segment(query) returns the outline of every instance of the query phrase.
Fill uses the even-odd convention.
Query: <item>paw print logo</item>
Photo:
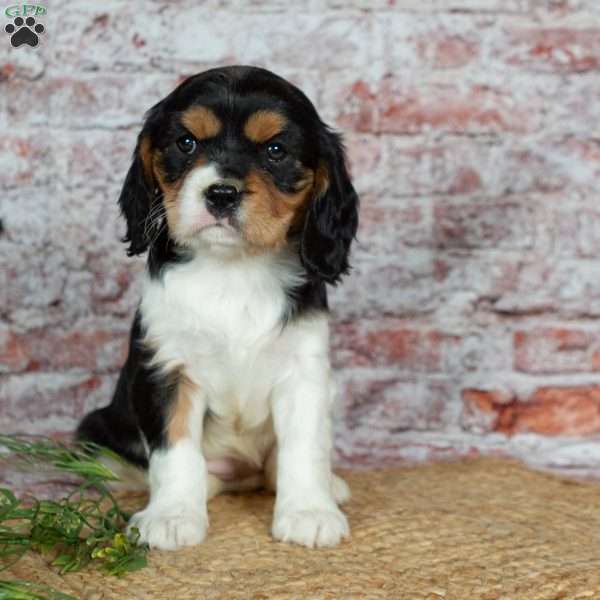
[[[33,17],[28,17],[24,22],[24,19],[20,17],[16,17],[13,22],[6,25],[5,32],[11,36],[10,41],[12,46],[16,48],[24,44],[34,47],[38,45],[39,41],[38,34],[42,34],[45,30],[44,26],[38,22],[38,25]]]

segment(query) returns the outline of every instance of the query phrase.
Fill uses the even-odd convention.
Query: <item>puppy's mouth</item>
[[[241,233],[239,220],[236,214],[220,216],[209,215],[202,223],[197,226],[197,233],[199,240],[210,245],[235,246],[239,245],[241,241]]]
[[[198,229],[199,233],[211,229],[220,229],[234,233],[239,234],[240,230],[240,223],[237,214],[230,214],[232,215],[217,216],[209,215],[207,219],[203,223],[199,225]]]
[[[215,222],[213,226],[218,227],[229,229],[234,231],[239,232],[240,228],[239,220],[236,214],[234,214],[227,216],[223,217],[215,218]]]

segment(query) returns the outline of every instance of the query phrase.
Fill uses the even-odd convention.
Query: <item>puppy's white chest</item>
[[[146,280],[140,309],[147,341],[155,351],[155,362],[167,371],[181,369],[208,394],[209,408],[224,419],[230,414],[252,413],[250,422],[265,420],[268,415],[268,396],[286,362],[285,340],[281,334],[281,323],[287,307],[286,287],[295,283],[289,263],[274,261],[272,257],[256,257],[251,260],[231,263],[199,257],[191,261],[170,268],[159,278]]]

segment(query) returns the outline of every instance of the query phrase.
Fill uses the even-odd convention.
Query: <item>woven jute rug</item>
[[[296,599],[517,600],[600,599],[600,485],[565,480],[529,470],[516,464],[491,459],[379,471],[343,473],[352,487],[353,498],[346,507],[352,529],[352,539],[334,549],[314,550],[274,542],[268,535],[274,499],[266,493],[218,497],[208,504],[211,524],[208,539],[203,545],[174,552],[151,551],[148,568],[119,578],[105,576],[94,571],[58,576],[39,556],[29,556],[11,568],[10,574],[50,585],[83,600],[152,598],[173,600],[228,599],[260,600],[275,599]],[[143,506],[144,497],[128,498],[129,508]]]

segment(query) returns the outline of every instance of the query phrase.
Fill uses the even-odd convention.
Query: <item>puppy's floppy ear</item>
[[[151,130],[158,118],[161,107],[159,103],[148,112],[144,126],[138,137],[132,163],[126,176],[118,202],[122,213],[126,220],[127,228],[123,241],[130,244],[127,250],[128,256],[141,254],[147,249],[149,241],[146,231],[146,223],[152,204],[155,189],[157,184],[152,173]]]
[[[359,201],[348,174],[345,162],[345,152],[340,136],[323,126],[319,140],[321,162],[317,168],[315,180],[315,196],[306,214],[300,248],[301,261],[309,273],[333,285],[349,270],[348,256],[351,243],[355,236],[358,224],[358,209]]]

